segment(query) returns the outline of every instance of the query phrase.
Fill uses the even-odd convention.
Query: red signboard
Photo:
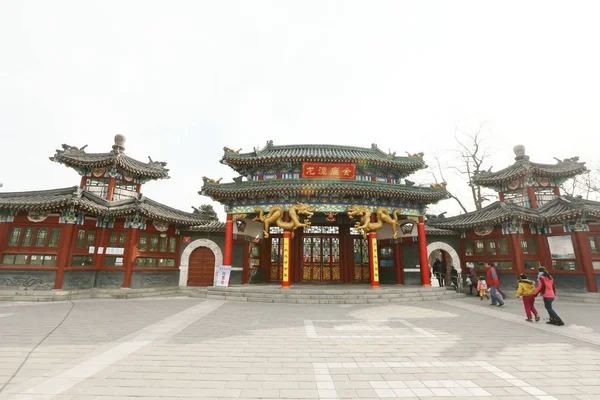
[[[190,243],[191,241],[191,237],[184,237],[183,239],[184,243]]]
[[[302,162],[302,172],[301,177],[304,178],[331,179],[348,179],[352,180],[356,179],[356,165],[349,163],[331,163],[309,162]]]

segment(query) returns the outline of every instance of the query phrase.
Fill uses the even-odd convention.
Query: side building
[[[0,192],[0,287],[38,289],[82,289],[95,287],[104,288],[135,288],[178,285],[181,244],[179,229],[205,224],[203,216],[174,209],[143,196],[141,189],[146,182],[169,178],[165,162],[142,162],[125,155],[125,136],[117,135],[111,151],[104,153],[88,153],[82,148],[65,145],[50,159],[75,170],[81,177],[79,185],[64,188],[23,192]]]
[[[600,284],[600,202],[562,195],[559,186],[567,180],[587,171],[585,164],[576,157],[559,161],[555,164],[541,164],[530,161],[522,145],[513,148],[516,156],[514,164],[497,172],[483,172],[474,177],[473,182],[477,185],[494,189],[498,192],[499,200],[477,211],[449,218],[439,218],[428,222],[433,226],[461,232],[460,249],[463,270],[472,262],[482,275],[484,262],[493,262],[500,268],[504,285],[515,286],[518,274],[525,273],[535,276],[540,265],[546,267],[554,277],[559,288],[577,291],[597,292]]]

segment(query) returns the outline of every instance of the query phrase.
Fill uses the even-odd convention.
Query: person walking
[[[473,295],[473,289],[477,290],[476,291],[475,296],[479,294],[476,292],[480,289],[477,288],[478,284],[478,278],[477,274],[475,270],[475,266],[473,263],[469,263],[468,266],[468,277],[470,280],[470,295]]]
[[[505,302],[503,300],[500,296],[497,290],[500,284],[500,283],[497,271],[494,265],[490,263],[486,263],[487,281],[490,291],[491,301],[490,305],[494,306],[503,307],[505,306]]]
[[[535,294],[536,287],[534,282],[526,277],[528,276],[522,273],[518,282],[518,288],[516,294],[517,299],[522,297],[527,318],[526,321],[528,322],[532,322],[532,312],[535,317],[535,321],[538,322],[540,319],[539,313],[537,311],[534,304],[536,295]]]
[[[555,298],[556,290],[555,283],[553,279],[544,267],[540,267],[539,270],[541,274],[538,279],[538,285],[534,293],[536,295],[541,294],[543,298],[545,307],[549,315],[550,319],[546,324],[551,324],[561,326],[565,324],[553,308],[553,302]]]
[[[439,258],[436,258],[436,259],[433,265],[433,271],[438,281],[440,287],[444,287],[444,277],[445,271],[442,271],[443,268],[442,263]]]
[[[487,284],[485,280],[484,276],[479,276],[477,285],[477,289],[479,293],[480,299],[481,301],[485,295],[486,299],[490,298],[489,297],[487,293]]]

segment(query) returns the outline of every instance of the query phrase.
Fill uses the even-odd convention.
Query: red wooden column
[[[370,276],[370,280],[371,288],[380,288],[379,277],[379,268],[378,255],[377,236],[376,231],[372,231],[368,233],[369,249],[369,256]]]
[[[64,275],[64,271],[67,265],[70,265],[71,260],[73,237],[74,239],[75,225],[73,224],[65,224],[61,230],[60,239],[58,250],[56,263],[57,267],[54,289],[61,289],[63,284]]]
[[[521,244],[521,234],[510,234],[510,239],[512,246],[513,262],[513,266],[514,270],[517,274],[517,280],[519,279],[520,275],[525,273],[523,254]]]
[[[527,185],[528,196],[530,200],[531,207],[532,209],[536,209],[538,208],[537,199],[536,201],[535,191],[533,186],[529,185],[528,187]]]
[[[431,286],[429,265],[428,262],[427,245],[425,229],[423,216],[419,216],[417,227],[418,227],[418,234],[419,256],[421,279],[422,286]]]
[[[124,277],[123,288],[131,288],[131,281],[133,270],[137,256],[139,252],[138,247],[139,243],[140,229],[129,229],[130,234],[128,234],[124,258],[125,264],[125,273]]]
[[[598,292],[597,286],[596,284],[589,243],[589,239],[587,233],[582,231],[577,231],[573,233],[577,242],[575,251],[576,251],[577,258],[580,263],[586,279],[588,292]]]
[[[223,266],[232,266],[233,237],[233,214],[228,213],[226,218],[225,235],[224,251],[223,260]]]
[[[109,183],[107,195],[107,199],[108,201],[112,201],[113,196],[116,184],[116,178],[112,177],[110,178],[109,179]]]
[[[402,260],[402,254],[401,237],[398,241],[393,244],[394,261],[396,272],[397,279],[396,280],[397,284],[404,284],[404,280]]]
[[[80,188],[84,188],[86,184],[87,180],[87,177],[85,176],[83,176],[81,177]]]

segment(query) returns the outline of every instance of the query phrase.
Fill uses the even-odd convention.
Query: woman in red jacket
[[[550,317],[550,321],[546,322],[549,324],[553,324],[559,326],[565,325],[564,323],[553,308],[552,309],[552,304],[555,298],[556,289],[555,287],[555,283],[553,279],[544,267],[539,267],[540,274],[538,280],[538,285],[534,293],[537,296],[540,292],[543,298],[545,307]]]

